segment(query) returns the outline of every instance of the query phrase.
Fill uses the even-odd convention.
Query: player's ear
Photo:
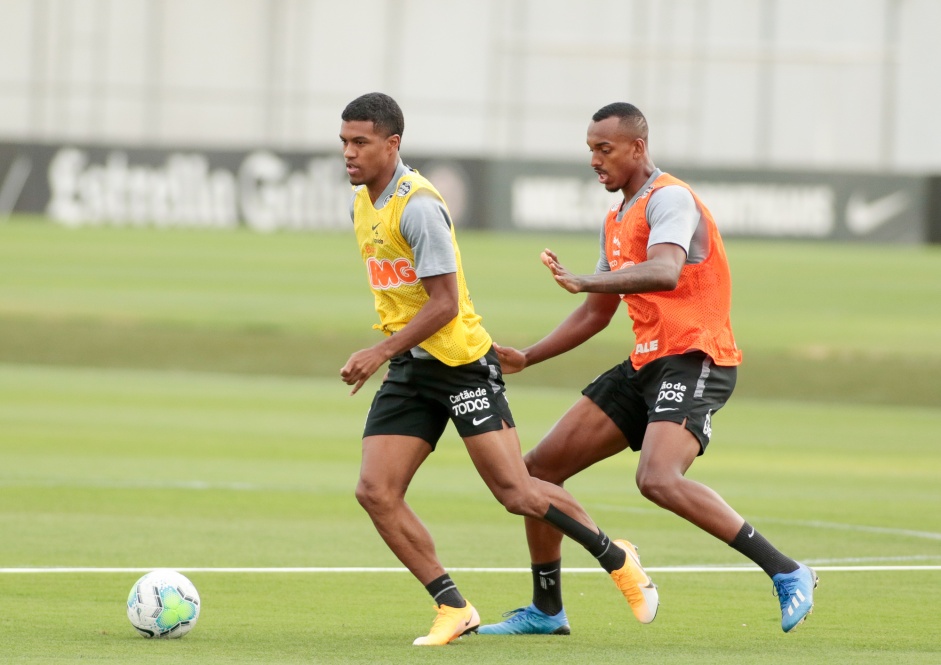
[[[395,150],[398,151],[400,147],[401,141],[401,136],[398,134],[392,134],[387,139],[388,145]]]
[[[644,139],[639,137],[634,139],[633,144],[633,155],[635,159],[641,159],[646,151],[646,143]]]

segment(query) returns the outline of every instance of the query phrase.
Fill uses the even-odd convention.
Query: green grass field
[[[941,382],[941,253],[938,249],[729,242],[735,285],[734,323],[746,356],[735,398],[715,419],[713,445],[689,474],[711,485],[782,549],[821,570],[815,613],[793,636],[780,633],[778,605],[767,579],[729,548],[643,500],[632,483],[636,456],[624,455],[590,469],[567,485],[608,533],[633,539],[660,588],[662,605],[655,624],[640,626],[604,574],[572,571],[563,576],[573,635],[563,638],[467,638],[447,648],[420,650],[409,645],[433,620],[430,597],[404,572],[231,572],[211,569],[398,568],[353,497],[359,462],[359,434],[375,381],[353,398],[336,376],[348,353],[375,339],[370,300],[350,236],[95,229],[71,231],[28,219],[0,226],[0,663],[130,662],[257,663],[368,663],[383,662],[554,663],[941,663],[938,599],[941,592]],[[529,573],[470,570],[529,566],[520,519],[503,512],[478,479],[451,429],[410,489],[410,501],[436,537],[439,555],[486,622],[529,601]],[[538,263],[538,251],[549,244],[572,266],[590,271],[597,245],[591,236],[505,236],[464,234],[461,244],[476,305],[497,340],[522,345],[550,330],[578,301],[551,283]],[[523,446],[532,447],[593,375],[621,359],[632,338],[624,315],[619,323],[575,353],[508,379]],[[180,642],[154,642],[137,637],[123,613],[127,591],[144,570],[159,567],[185,568],[202,595],[203,611],[195,630]],[[570,569],[593,568],[586,552],[566,543],[565,564]],[[120,570],[54,572],[56,568]]]

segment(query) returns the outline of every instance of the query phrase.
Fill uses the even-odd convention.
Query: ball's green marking
[[[196,605],[182,596],[176,588],[166,587],[159,591],[163,607],[155,623],[161,631],[169,630],[182,622],[192,620],[196,615]]]

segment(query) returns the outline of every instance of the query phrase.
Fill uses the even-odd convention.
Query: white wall
[[[941,106],[940,1],[931,0],[403,0],[0,0],[0,139],[252,146],[292,149],[336,149],[340,109],[357,94],[378,89],[396,96],[406,113],[405,151],[470,156],[585,158],[584,133],[591,114],[609,101],[633,101],[649,116],[653,157],[663,164],[713,165],[941,172],[941,137],[932,110]]]

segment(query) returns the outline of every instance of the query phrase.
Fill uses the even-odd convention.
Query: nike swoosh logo
[[[472,422],[474,426],[478,426],[493,416],[493,414],[487,416],[480,419],[474,418]]]
[[[667,408],[658,406],[655,408],[655,412],[659,413],[669,411],[675,411],[679,409],[677,408]]]
[[[867,202],[859,192],[853,192],[847,201],[846,210],[846,225],[850,231],[858,235],[865,235],[886,223],[907,209],[911,203],[909,192],[901,190],[871,201]]]
[[[627,555],[634,561],[637,567],[638,571],[643,573],[646,579],[646,583],[637,585],[644,588],[656,588],[656,586],[643,568],[637,555],[629,550],[625,550]]]
[[[753,526],[751,530],[747,537],[750,538],[752,538],[755,533],[755,530]]]
[[[544,576],[551,575],[559,571],[556,568],[555,570],[549,571],[540,571],[537,573],[541,576]]]

